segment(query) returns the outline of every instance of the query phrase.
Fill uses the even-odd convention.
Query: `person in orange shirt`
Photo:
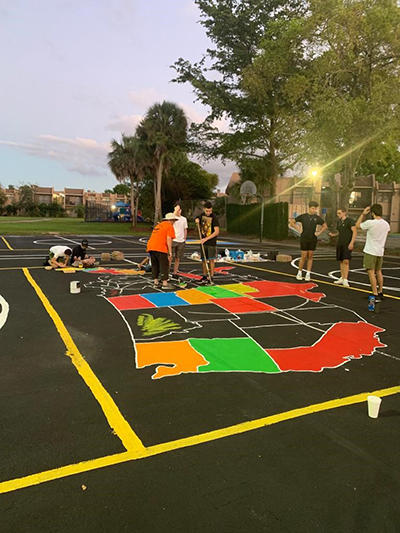
[[[147,244],[147,250],[150,254],[152,269],[152,278],[155,286],[159,286],[159,278],[161,278],[163,288],[169,289],[174,287],[168,283],[170,264],[172,257],[172,242],[175,237],[175,231],[173,227],[174,223],[178,219],[174,213],[167,213],[163,221],[156,225]]]

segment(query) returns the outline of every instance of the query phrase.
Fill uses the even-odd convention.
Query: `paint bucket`
[[[77,294],[81,292],[80,282],[78,281],[71,281],[70,284],[70,293],[73,294]]]
[[[371,418],[378,418],[381,403],[382,399],[376,396],[371,395],[367,397],[368,405],[368,413]]]

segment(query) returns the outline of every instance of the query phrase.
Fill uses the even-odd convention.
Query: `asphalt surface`
[[[385,260],[385,299],[373,314],[367,310],[367,278],[362,269],[362,255],[356,254],[352,262],[351,290],[333,285],[338,268],[332,249],[318,249],[311,279],[318,285],[312,291],[326,294],[320,303],[310,302],[296,310],[297,296],[261,299],[282,312],[262,315],[259,328],[251,329],[253,337],[265,347],[277,349],[312,345],[334,323],[364,320],[380,328],[379,340],[386,345],[372,355],[323,372],[287,372],[274,375],[250,372],[225,372],[182,374],[158,380],[151,379],[156,367],[137,368],[128,323],[136,340],[141,333],[137,328],[138,310],[125,313],[125,322],[105,297],[115,296],[115,285],[105,285],[101,275],[79,272],[73,275],[45,271],[41,265],[49,245],[79,242],[79,237],[6,237],[0,240],[0,294],[9,306],[8,318],[0,330],[0,425],[1,429],[0,504],[0,530],[7,532],[218,532],[302,532],[325,531],[396,532],[400,530],[400,459],[398,455],[400,430],[400,394],[385,395],[378,420],[369,419],[365,400],[288,419],[260,428],[207,441],[208,432],[363,393],[399,387],[400,378],[399,333],[398,329],[400,260]],[[120,457],[126,450],[104,415],[103,409],[67,355],[63,338],[27,276],[27,272],[48,301],[89,366],[146,449],[200,434],[204,441],[113,465],[109,463],[77,473],[57,469],[101,458]],[[260,280],[295,283],[296,263],[263,262],[234,266],[228,273],[215,276],[217,285]],[[89,239],[94,256],[116,249],[124,251],[126,260],[120,267],[128,268],[145,257],[145,240],[97,236]],[[209,338],[233,338],[235,328],[222,314],[201,325]],[[179,309],[183,319],[201,320],[204,306],[197,306],[197,315],[184,306]],[[189,259],[190,245],[181,270],[199,274],[200,264]],[[81,280],[82,294],[69,294],[70,280]],[[253,252],[263,252],[280,246],[252,243]],[[139,283],[130,294],[149,294],[153,289]],[[251,328],[256,324],[249,314],[236,323]],[[168,319],[173,312],[166,308],[156,310],[156,317]],[[56,469],[53,480],[45,481],[38,474]],[[249,243],[239,242],[222,247],[248,249]],[[302,317],[305,323],[287,324],[286,317]],[[34,475],[22,489],[13,482]],[[297,244],[283,248],[298,258]],[[192,330],[190,337],[203,337],[202,330]],[[178,331],[169,340],[180,339]]]

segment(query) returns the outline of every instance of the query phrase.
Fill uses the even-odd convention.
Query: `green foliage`
[[[118,194],[128,196],[130,195],[131,189],[130,185],[127,183],[122,183],[115,185],[112,191],[114,194]]]
[[[244,205],[234,204],[227,204],[227,226],[228,232],[243,235],[259,236],[261,231],[261,203]],[[288,235],[288,204],[284,202],[270,204],[265,204],[264,211],[263,237],[271,239],[280,240],[286,239]]]
[[[318,164],[327,173],[341,172],[343,177],[342,203],[346,205],[356,172],[366,174],[369,166],[386,179],[396,174],[398,156],[395,149],[382,147],[382,141],[389,145],[391,138],[398,147],[400,135],[400,10],[394,0],[312,0],[308,2],[237,0],[195,0],[203,16],[201,21],[212,44],[201,61],[193,64],[181,58],[173,65],[177,72],[176,83],[191,83],[196,97],[211,110],[203,124],[191,126],[193,144],[209,158],[219,156],[236,161],[246,179],[252,179],[263,193],[268,187],[273,194],[277,175],[289,168],[296,168],[297,164]],[[226,118],[231,129],[227,132],[216,131],[214,120]]]
[[[85,214],[85,207],[82,205],[78,205],[80,206],[75,207],[75,211],[77,215],[78,218],[84,218]],[[62,214],[61,216],[63,216]]]
[[[155,318],[151,315],[146,313],[138,316],[137,323],[141,328],[144,336],[150,336],[162,333],[181,329],[181,326],[169,319],[158,317],[160,318]]]
[[[6,194],[5,193],[1,187],[1,183],[0,186],[0,214],[4,214],[3,213],[5,210],[5,204],[7,200]]]
[[[162,203],[161,199],[163,175],[168,173],[171,163],[172,154],[186,149],[187,133],[187,120],[184,111],[179,106],[172,102],[165,101],[162,103],[157,103],[150,107],[145,116],[137,128],[136,133],[136,138],[139,142],[142,149],[143,155],[152,171],[154,191],[154,223],[158,222],[162,216]]]
[[[19,200],[17,206],[19,214],[26,214],[30,216],[39,216],[38,208],[34,201],[34,192],[33,185],[28,184],[24,184],[19,187]]]

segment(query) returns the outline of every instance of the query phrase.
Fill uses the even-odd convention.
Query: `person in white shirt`
[[[175,238],[172,242],[172,255],[174,262],[173,272],[172,276],[177,276],[180,262],[183,257],[184,253],[185,245],[187,237],[187,231],[188,225],[187,220],[182,214],[182,210],[181,206],[179,202],[177,202],[174,207],[174,211],[173,212],[177,219],[174,224]]]
[[[64,246],[57,246],[57,245],[50,248],[49,253],[44,263],[46,270],[50,270],[54,268],[61,268],[66,267],[70,258],[71,258],[72,252],[71,248]]]
[[[366,207],[358,219],[356,224],[357,228],[367,231],[366,242],[363,250],[364,254],[364,268],[367,270],[373,294],[378,301],[383,298],[383,279],[382,270],[384,251],[386,240],[391,226],[382,217],[382,206],[379,204],[374,204],[371,206]],[[373,219],[362,222],[363,218],[370,212]]]

